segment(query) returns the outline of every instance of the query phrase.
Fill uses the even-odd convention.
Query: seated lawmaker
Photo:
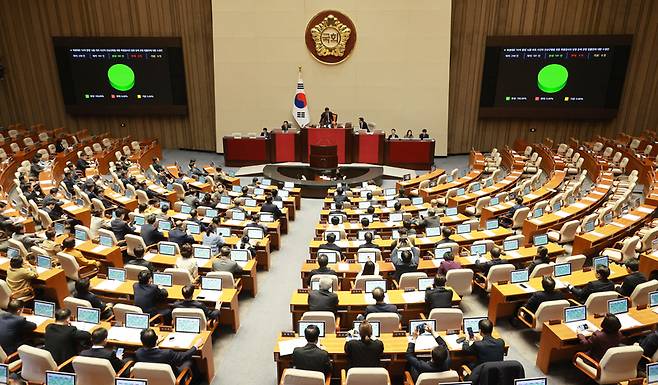
[[[134,258],[130,260],[125,264],[129,264],[147,267],[150,272],[154,272],[155,268],[151,262],[144,259],[145,250],[142,246],[138,246],[133,249]]]
[[[583,287],[575,287],[568,283],[567,288],[579,302],[583,303],[586,301],[590,294],[598,292],[609,291],[614,291],[615,289],[614,283],[609,279],[610,271],[608,267],[601,265],[596,267],[595,275],[597,279],[588,283]]]
[[[79,250],[75,249],[75,239],[69,236],[62,241],[63,252],[70,255],[75,258],[75,259],[80,266],[87,266],[92,265],[90,266],[100,267],[101,263],[97,260],[87,259]]]
[[[123,358],[123,354],[117,355],[116,351],[107,347],[108,330],[102,327],[101,327],[94,330],[91,334],[92,347],[80,352],[80,356],[104,359],[109,361],[116,373],[119,372],[124,365]]]
[[[317,259],[317,264],[318,262],[319,267],[310,271],[309,276],[309,282],[314,275],[318,274],[337,275],[336,271],[328,267],[328,259],[327,255],[323,254],[320,254]]]
[[[396,306],[392,304],[387,304],[385,301],[385,293],[382,288],[378,287],[372,290],[373,299],[377,302],[373,305],[368,305],[365,310],[365,317],[373,313],[394,313],[399,316],[398,310]]]
[[[319,290],[310,290],[308,296],[308,301],[309,311],[329,311],[336,314],[339,300],[337,294],[330,291],[332,287],[332,281],[327,278],[322,278],[319,283]]]
[[[429,139],[430,137],[427,131],[427,129],[422,129],[420,136],[419,134],[419,139],[423,140],[425,139]]]
[[[433,287],[426,290],[425,297],[426,310],[428,315],[434,308],[450,308],[452,305],[453,291],[450,289],[445,287],[446,281],[446,277],[442,275],[438,274],[434,278]]]
[[[88,332],[80,330],[70,324],[71,310],[62,307],[55,312],[55,322],[48,325],[45,330],[45,349],[51,353],[53,359],[59,365],[63,363],[70,358],[76,355],[84,342],[89,341],[91,336]]]
[[[384,345],[382,341],[378,339],[372,339],[372,326],[366,319],[359,324],[359,339],[355,339],[347,341],[344,346],[344,350],[347,356],[348,368],[360,367],[381,367],[381,360],[384,350]]]
[[[261,206],[260,211],[262,213],[264,212],[273,214],[274,219],[277,220],[283,216],[281,209],[273,203],[273,196],[268,194],[265,198],[265,203]]]
[[[374,237],[373,233],[369,231],[364,234],[364,243],[363,243],[357,248],[360,249],[364,248],[381,249],[379,248],[381,247],[373,242],[374,238]]]
[[[23,302],[15,299],[8,302],[6,312],[0,313],[0,347],[4,350],[5,354],[10,355],[17,351],[18,347],[23,344],[37,326],[35,323],[26,320],[22,314]]]
[[[527,267],[529,275],[531,275],[536,267],[541,264],[546,264],[550,263],[550,259],[548,253],[548,249],[544,246],[539,246],[537,249],[537,256],[530,263]]]
[[[186,232],[186,226],[184,222],[178,219],[175,223],[175,227],[169,231],[168,236],[170,242],[177,243],[180,247],[184,244],[195,244],[195,239],[190,235]]]
[[[153,284],[153,276],[149,270],[139,271],[138,278],[138,282],[133,284],[134,298],[134,304],[140,308],[141,308],[144,313],[148,313],[152,317],[159,314],[166,319],[170,317],[171,310],[168,308],[159,309],[158,305],[169,297],[166,289],[158,287],[159,286]]]
[[[89,290],[90,288],[90,282],[88,278],[84,278],[75,282],[75,290],[74,297],[80,299],[88,301],[94,309],[95,308],[101,310],[103,319],[109,318],[112,314],[112,303],[105,303],[93,293]]]
[[[623,279],[621,285],[617,286],[615,290],[623,296],[630,297],[636,287],[641,284],[647,282],[647,278],[645,277],[643,273],[639,272],[639,263],[637,259],[633,258],[628,260],[624,263],[626,270],[628,274]]]
[[[184,285],[181,291],[184,300],[180,301],[174,302],[172,306],[173,309],[184,308],[193,308],[200,309],[204,312],[206,319],[210,320],[212,319],[219,320],[220,314],[220,309],[210,309],[202,302],[193,300],[193,296],[195,288],[193,284]]]
[[[437,247],[442,244],[447,243],[455,243],[455,241],[450,238],[452,236],[453,232],[451,228],[446,226],[445,225],[442,229],[442,239],[437,242],[436,245]]]
[[[164,235],[158,228],[156,223],[157,219],[156,215],[152,214],[148,214],[146,218],[146,223],[141,226],[140,234],[146,246],[150,246],[162,241],[166,241],[167,239]]]
[[[306,346],[294,348],[292,356],[292,364],[295,369],[315,371],[327,374],[331,373],[332,365],[330,357],[328,353],[323,347],[319,346],[318,342],[320,331],[316,325],[309,325],[304,331],[304,335],[307,342]]]
[[[511,227],[513,223],[513,219],[514,215],[517,210],[525,207],[523,204],[523,197],[518,195],[515,199],[515,203],[508,211],[508,212],[498,218],[501,225],[505,227]]]
[[[444,253],[443,258],[436,273],[446,276],[448,271],[455,269],[461,269],[462,267],[460,263],[454,260],[454,256],[451,251],[447,251],[449,252]]]
[[[577,335],[580,343],[587,350],[586,354],[599,362],[608,349],[619,346],[622,336],[619,331],[621,328],[621,323],[615,315],[611,314],[607,314],[601,323],[601,330],[594,331],[591,335],[587,336],[580,333]]]
[[[235,261],[230,258],[230,254],[231,250],[228,246],[223,246],[220,251],[219,258],[215,259],[212,263],[212,271],[224,271],[229,272],[235,275],[237,274],[241,274],[243,271],[242,267]]]
[[[415,344],[419,334],[418,330],[413,331],[412,339],[408,344],[407,350],[405,355],[413,381],[415,382],[422,373],[433,373],[442,372],[450,370],[450,361],[448,348],[446,342],[437,334],[433,332],[430,326],[426,325],[425,328],[425,332],[430,333],[434,336],[438,345],[432,349],[430,361],[424,361],[417,358],[415,352]]]
[[[330,233],[326,235],[326,243],[320,245],[318,249],[325,249],[338,251],[342,256],[342,248],[334,242],[336,242],[336,237],[334,233]]]
[[[474,270],[480,272],[486,276],[491,268],[491,267],[502,264],[504,264],[507,262],[500,258],[501,254],[501,250],[497,247],[493,247],[490,251],[491,260],[481,261],[479,258],[476,262],[474,266]]]
[[[539,307],[543,302],[550,301],[560,300],[564,299],[564,295],[559,291],[555,290],[556,283],[554,279],[550,276],[544,276],[542,279],[542,283],[543,291],[538,291],[532,294],[524,306],[527,309],[533,313],[535,313]]]
[[[475,338],[464,340],[462,347],[464,354],[476,356],[476,361],[472,363],[469,363],[469,367],[474,368],[483,363],[488,362],[504,361],[505,347],[504,339],[492,337],[493,325],[489,319],[481,319],[478,324],[480,332],[473,337]]]
[[[140,333],[140,337],[143,347],[139,348],[135,353],[135,361],[140,362],[166,364],[170,365],[176,377],[186,368],[192,368],[192,356],[200,349],[203,344],[203,339],[199,339],[195,342],[194,346],[186,351],[177,351],[170,349],[162,349],[157,347],[158,337],[154,330],[149,328],[144,330]]]
[[[414,260],[411,250],[405,249],[400,252],[391,254],[391,260],[395,268],[394,279],[399,282],[400,279],[403,274],[411,272],[416,272],[418,268],[418,259]]]
[[[20,256],[15,256],[10,259],[10,264],[7,273],[6,282],[12,293],[17,293],[21,291],[31,289],[31,281],[39,276],[35,268],[31,265]]]

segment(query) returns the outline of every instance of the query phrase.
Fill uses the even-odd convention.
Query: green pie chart
[[[124,64],[114,64],[108,69],[107,74],[110,85],[114,88],[119,91],[127,91],[131,89],[135,84],[135,75],[132,69],[128,66]]]
[[[537,75],[537,84],[540,90],[547,93],[554,93],[563,89],[566,85],[568,78],[568,70],[563,65],[557,64],[549,64],[542,68]]]

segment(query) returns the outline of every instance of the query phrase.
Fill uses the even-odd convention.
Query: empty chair
[[[192,318],[198,318],[201,322],[201,331],[214,330],[216,323],[215,319],[208,320],[203,310],[198,308],[176,308],[172,310],[172,322],[175,326],[176,322],[176,319],[181,317]]]
[[[77,383],[82,384],[109,385],[115,385],[115,378],[119,375],[124,373],[122,372],[128,368],[124,367],[117,375],[109,360],[102,358],[97,358],[81,356],[77,356],[72,360],[72,365],[77,378],[76,379]]]
[[[428,316],[428,319],[432,319],[436,321],[436,330],[439,331],[456,330],[460,330],[462,326],[463,317],[463,313],[461,309],[457,308],[436,308],[431,310]]]
[[[612,260],[616,262],[620,262],[624,261],[628,259],[633,259],[637,257],[636,249],[640,241],[640,237],[636,236],[632,236],[623,240],[622,244],[620,249],[612,248],[605,248],[601,253],[602,256],[606,256]]]
[[[126,271],[126,278],[129,280],[138,280],[138,276],[141,271],[148,271],[149,269],[145,266],[138,265],[132,264],[127,264],[123,266]]]
[[[58,252],[57,255],[62,268],[64,271],[67,278],[77,281],[83,278],[89,278],[96,275],[98,271],[97,267],[93,265],[80,266],[74,257],[64,252]]]
[[[97,153],[101,153],[103,152],[103,148],[100,143],[95,143],[92,145],[93,151]]]
[[[522,228],[524,222],[528,216],[530,212],[530,208],[526,207],[523,207],[516,210],[515,211],[512,218],[512,229],[517,229]]]
[[[172,274],[172,284],[175,285],[182,285],[182,286],[194,283],[194,279],[190,273],[189,270],[181,268],[165,268],[164,273]]]
[[[509,281],[511,271],[515,270],[515,266],[512,264],[499,264],[491,267],[483,283],[482,284],[478,283],[480,287],[490,293],[492,284],[504,281]],[[482,274],[477,274],[480,275],[482,278]]]
[[[424,272],[411,272],[409,273],[405,273],[401,275],[400,280],[398,284],[398,289],[402,290],[411,288],[412,289],[416,289],[418,286],[418,278],[427,278],[427,274]]]
[[[570,263],[572,271],[582,270],[584,265],[586,261],[586,256],[581,254],[577,254],[579,255],[574,255],[564,258],[562,262],[565,263]]]
[[[554,271],[554,265],[552,264],[545,263],[541,263],[537,265],[536,265],[531,274],[530,273],[530,278],[552,275]]]
[[[534,313],[524,307],[521,306],[518,319],[536,332],[541,332],[542,329],[545,322],[553,320],[563,320],[563,312],[565,308],[570,306],[570,302],[566,300],[557,300],[553,301],[548,301],[542,302]]]
[[[323,321],[325,324],[325,329],[326,333],[333,334],[338,330],[337,327],[338,327],[336,317],[332,312],[328,311],[307,311],[302,314],[301,320],[306,321]]]
[[[341,385],[390,385],[390,381],[388,371],[383,368],[351,368],[345,374],[345,370],[341,370]]]
[[[375,321],[380,323],[380,333],[391,333],[400,330],[400,319],[397,313],[369,313],[366,318],[369,321]]]
[[[467,295],[472,293],[472,285],[474,272],[470,269],[463,268],[461,269],[453,269],[448,271],[446,275],[446,286],[450,287],[454,291],[461,296]]]
[[[290,368],[286,368],[283,373],[281,380],[280,385],[330,385],[331,376],[328,376],[325,380],[325,377],[323,373],[316,371],[303,370]]]
[[[474,215],[478,216],[481,215],[482,209],[488,205],[491,199],[491,197],[486,196],[478,199],[475,205],[476,206],[470,206],[465,209],[466,213],[470,215]]]
[[[84,307],[91,308],[92,306],[90,302],[86,300],[80,299],[71,296],[67,296],[69,297],[64,298],[64,307],[70,310],[72,315],[76,315],[78,307]]]
[[[170,365],[168,364],[152,363],[138,362],[132,367],[131,372],[133,378],[146,379],[149,384],[168,385],[176,385],[189,384],[189,381],[183,381],[191,375],[191,370],[188,368],[184,368],[176,378]]]
[[[556,242],[562,244],[572,242],[576,234],[580,221],[578,220],[570,220],[572,221],[565,222],[559,231],[550,230],[547,234],[550,241]]]
[[[631,294],[630,299],[633,306],[641,306],[648,305],[649,294],[650,292],[658,290],[658,280],[654,279],[637,285]]]
[[[602,358],[598,362],[583,352],[577,352],[573,359],[573,365],[582,372],[599,384],[615,384],[619,382],[637,377],[637,367],[643,353],[643,349],[639,345],[635,344],[630,346],[621,346],[608,349]]]
[[[43,384],[46,380],[46,371],[57,371],[59,369],[50,352],[46,350],[23,344],[18,349],[18,355],[22,363],[21,373],[21,377],[31,383]]]
[[[444,383],[456,383],[460,381],[460,378],[458,372],[454,370],[449,370],[441,372],[429,372],[420,374],[414,384],[411,374],[407,371],[405,371],[405,385],[436,385]]]
[[[607,313],[607,302],[611,299],[615,299],[619,297],[618,293],[614,291],[604,291],[590,294],[584,304],[586,307],[589,315],[599,314],[603,314]]]

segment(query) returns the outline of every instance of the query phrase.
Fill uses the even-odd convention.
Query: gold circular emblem
[[[317,60],[325,64],[338,64],[347,58],[353,49],[356,42],[356,29],[351,19],[339,11],[331,10],[327,10],[319,13],[312,18],[308,24],[306,30],[305,39],[308,50]]]

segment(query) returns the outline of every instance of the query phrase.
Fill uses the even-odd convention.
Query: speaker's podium
[[[336,169],[338,166],[337,145],[310,145],[310,167],[314,169]]]
[[[307,161],[311,164],[311,156],[312,146],[334,146],[336,149],[336,154],[339,164],[348,164],[353,162],[352,156],[353,150],[353,146],[352,142],[353,136],[353,131],[352,127],[343,127],[339,126],[335,128],[307,127],[302,128],[301,146],[302,150],[302,161]]]

